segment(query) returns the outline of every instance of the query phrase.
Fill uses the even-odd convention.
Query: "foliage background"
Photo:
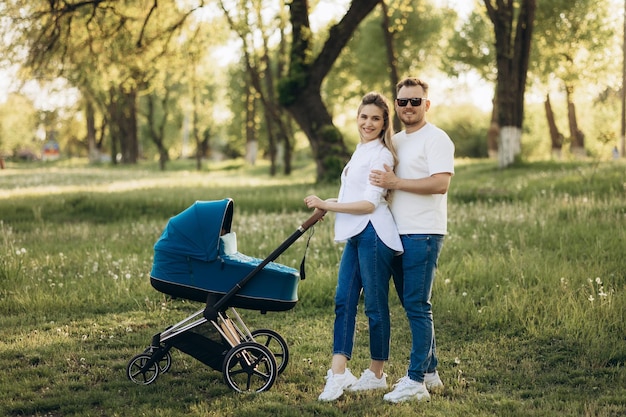
[[[148,133],[147,99],[162,100],[168,93],[167,108],[156,106],[157,119],[165,117],[164,145],[170,158],[189,157],[195,144],[184,139],[189,133],[193,91],[199,94],[198,132],[209,136],[212,152],[206,158],[238,157],[246,153],[246,99],[251,92],[248,71],[237,53],[241,44],[214,1],[194,11],[183,27],[172,35],[175,47],[166,48],[167,26],[191,9],[193,2],[160,2],[158,23],[145,34],[151,42],[138,49],[130,42],[137,39],[142,8],[122,7],[116,11],[137,17],[119,39],[96,38],[94,29],[91,49],[110,53],[88,55],[83,47],[89,36],[77,22],[73,28],[76,34],[63,45],[71,62],[60,66],[61,53],[54,54],[48,69],[26,64],[27,45],[36,44],[28,27],[38,27],[29,20],[9,20],[20,9],[19,2],[8,0],[0,3],[6,17],[2,22],[4,56],[0,65],[14,81],[0,104],[0,152],[7,158],[22,152],[39,156],[43,139],[51,133],[60,142],[64,157],[87,155],[85,99],[105,104],[109,86],[137,83],[140,93],[138,99],[138,130],[142,160],[154,161],[160,156]],[[570,98],[577,110],[578,127],[585,135],[586,154],[599,159],[608,159],[619,138],[621,75],[621,14],[612,12],[621,4],[616,0],[568,2],[560,1],[539,2],[531,56],[522,155],[528,161],[551,159],[552,155],[543,102],[550,93],[558,127],[566,139],[563,158],[570,159],[567,87],[573,90]],[[401,75],[416,74],[432,82],[433,121],[447,130],[458,145],[458,157],[484,157],[495,78],[493,40],[482,1],[473,1],[474,6],[454,9],[431,0],[388,0],[390,27],[394,34],[398,68]],[[371,89],[393,95],[381,27],[381,10],[377,7],[358,29],[323,84],[323,98],[350,148],[356,141],[353,123],[358,98]],[[250,23],[244,27],[255,62],[260,60],[261,49],[254,34],[264,30],[278,35],[284,28],[277,26],[278,16],[286,9],[279,0],[238,2],[239,18]],[[314,40],[319,50],[330,26],[340,16],[348,2],[330,5],[322,1],[311,3]],[[267,157],[270,138],[260,106],[253,119],[262,159]],[[102,153],[110,152],[111,138],[106,136],[106,107],[96,106],[96,129],[104,129]],[[269,47],[272,69],[280,79],[278,68],[285,63],[276,40]],[[296,130],[291,139],[302,154],[293,157],[312,158],[306,138]],[[268,15],[265,20],[252,18],[253,8],[261,6]],[[98,30],[107,33],[111,20],[98,21]],[[564,39],[549,35],[555,26]],[[34,47],[33,54],[42,52]]]

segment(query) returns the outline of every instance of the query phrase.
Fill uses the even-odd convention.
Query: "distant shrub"
[[[488,157],[487,141],[487,133],[489,126],[489,114],[471,105],[465,105],[456,107],[438,108],[433,114],[432,120],[434,124],[446,131],[455,145],[455,157],[460,158],[484,158]]]

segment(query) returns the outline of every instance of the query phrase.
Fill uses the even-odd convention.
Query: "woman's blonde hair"
[[[371,92],[364,95],[358,108],[357,117],[360,115],[363,106],[372,104],[380,108],[383,112],[383,118],[384,122],[381,134],[381,140],[386,148],[388,148],[393,157],[394,169],[398,162],[397,154],[394,146],[392,142],[392,137],[394,133],[391,121],[390,108],[388,100],[381,94],[377,92]],[[386,191],[385,200],[389,203],[391,203],[393,193],[391,189]]]
[[[383,121],[384,119],[383,129],[381,133],[381,139],[383,143],[391,152],[394,160],[394,167],[398,162],[397,154],[391,139],[393,135],[393,128],[391,123],[390,106],[388,100],[381,94],[377,92],[371,92],[364,95],[358,108],[357,115],[358,116],[364,106],[372,104],[380,108],[383,112]]]

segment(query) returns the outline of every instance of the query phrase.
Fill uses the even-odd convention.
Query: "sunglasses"
[[[408,106],[406,105],[410,102],[413,107],[417,107],[421,105],[423,100],[426,100],[426,98],[397,98],[396,101],[398,105],[398,106],[403,107]]]

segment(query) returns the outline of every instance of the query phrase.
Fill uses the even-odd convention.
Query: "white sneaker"
[[[423,401],[430,401],[430,395],[424,384],[410,379],[407,375],[399,380],[394,386],[394,390],[384,395],[383,400],[395,403],[412,400]]]
[[[370,369],[366,369],[361,375],[357,382],[348,388],[348,391],[356,392],[357,391],[363,391],[380,389],[384,389],[388,388],[386,380],[387,374],[383,373],[381,378],[377,378],[374,373]]]
[[[432,392],[433,391],[440,391],[444,389],[444,385],[439,376],[438,371],[435,371],[431,373],[425,373],[424,378],[424,384],[427,390]]]
[[[325,378],[326,380],[326,384],[323,391],[318,398],[319,401],[333,401],[341,397],[345,389],[357,382],[357,378],[347,368],[343,374],[335,374],[329,369]]]

